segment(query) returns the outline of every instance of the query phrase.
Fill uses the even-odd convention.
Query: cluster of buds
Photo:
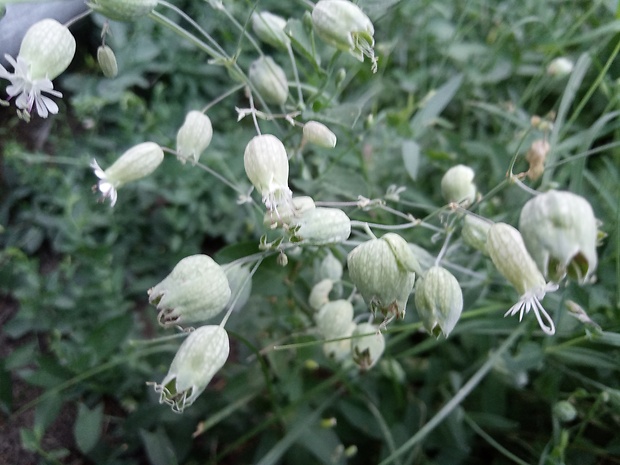
[[[15,68],[11,74],[0,64],[0,78],[8,79],[11,83],[6,90],[10,98],[17,97],[15,103],[20,117],[28,121],[33,107],[41,118],[45,118],[50,114],[56,114],[59,110],[58,105],[43,93],[58,97],[63,97],[61,93],[53,88],[52,80],[66,70],[74,57],[76,46],[75,40],[67,27],[52,19],[44,19],[31,26],[27,31],[22,41],[17,59],[5,54],[6,60]]]
[[[347,0],[321,0],[315,4],[312,13],[312,23],[315,31],[324,41],[338,49],[347,52],[360,61],[367,57],[371,60],[373,73],[377,71],[377,59],[374,53],[374,27],[367,15],[363,13],[357,5]]]
[[[347,261],[350,278],[360,292],[365,301],[372,311],[382,313],[388,320],[395,317],[404,318],[407,302],[415,281],[415,273],[421,270],[413,252],[405,240],[400,236],[394,233],[388,233],[378,239],[373,239],[359,245],[348,254]]]

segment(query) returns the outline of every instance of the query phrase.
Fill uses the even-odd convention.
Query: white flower
[[[508,310],[504,316],[513,316],[519,313],[519,321],[521,321],[524,314],[529,313],[530,309],[534,312],[540,327],[546,334],[551,335],[555,334],[555,326],[553,320],[541,304],[541,301],[547,292],[552,292],[558,289],[558,285],[554,283],[548,283],[543,287],[535,288],[527,291],[520,297],[519,301]]]
[[[104,171],[98,164],[96,160],[93,160],[90,165],[93,169],[95,174],[100,180],[97,185],[97,187],[102,194],[101,200],[103,201],[108,198],[110,198],[111,206],[113,207],[117,200],[117,191],[113,184],[108,180],[106,175]]]
[[[18,109],[24,110],[28,116],[31,112],[34,105],[39,116],[45,118],[50,114],[57,114],[59,109],[58,105],[50,98],[42,94],[45,93],[58,97],[62,97],[62,93],[53,89],[53,85],[51,80],[46,78],[33,79],[30,72],[30,65],[26,60],[19,56],[15,59],[8,55],[4,56],[14,68],[13,74],[9,72],[0,64],[0,77],[8,80],[12,83],[7,87],[6,91],[10,98],[17,96],[15,103]]]

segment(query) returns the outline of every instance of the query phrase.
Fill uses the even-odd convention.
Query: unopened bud
[[[375,365],[383,353],[385,348],[385,339],[382,333],[378,331],[377,327],[368,323],[362,323],[357,326],[353,332],[351,346],[351,350],[354,362],[359,366],[362,371],[368,370]]]
[[[120,21],[131,21],[147,15],[157,6],[158,0],[91,0],[87,5],[97,12],[105,16],[110,19]]]
[[[172,362],[167,375],[160,384],[153,383],[156,392],[160,393],[160,403],[165,403],[172,406],[173,411],[180,413],[192,404],[205,389],[215,374],[225,363],[229,354],[229,340],[227,332],[220,326],[209,325],[201,327],[190,333],[178,350]]]
[[[519,227],[528,250],[545,276],[558,283],[567,274],[573,279],[583,283],[592,275],[597,265],[597,222],[592,208],[586,199],[570,192],[553,190],[534,197],[528,201],[522,209],[519,221]]]
[[[117,76],[118,72],[118,67],[115,55],[113,51],[110,47],[106,45],[98,46],[97,55],[97,60],[100,67],[105,77],[109,78],[113,78]]]
[[[256,90],[262,97],[266,103],[281,105],[285,103],[288,97],[288,82],[285,74],[281,67],[277,65],[271,57],[267,56],[263,56],[252,63],[249,69],[248,76],[252,84]]]
[[[212,258],[206,255],[194,255],[182,259],[165,279],[148,291],[150,303],[156,306],[159,311],[158,318],[160,324],[165,327],[203,321],[219,314],[227,304],[231,296],[231,292],[225,272]]]
[[[465,207],[471,204],[475,201],[476,193],[476,187],[473,181],[475,175],[473,169],[464,165],[456,165],[448,170],[444,175],[441,181],[441,190],[444,197],[447,202],[462,203]]]
[[[324,245],[341,243],[349,238],[351,231],[351,223],[349,217],[342,210],[335,208],[319,207],[305,211],[299,218],[294,218],[291,222],[292,230],[291,241],[303,244],[320,246]]]
[[[333,288],[333,281],[330,279],[324,279],[319,282],[313,286],[309,296],[309,305],[315,310],[320,310],[329,300],[329,294]]]
[[[334,281],[338,281],[342,279],[343,271],[343,265],[331,252],[327,252],[327,253],[320,263],[317,271],[318,279],[330,279]]]
[[[558,401],[553,406],[553,413],[555,417],[563,423],[567,423],[573,421],[577,416],[577,411],[575,407],[568,401]]]
[[[359,245],[349,253],[347,260],[350,278],[360,292],[372,312],[380,312],[387,317],[396,316],[400,318],[404,318],[407,302],[415,281],[415,272],[421,269],[413,253],[404,239],[394,233],[389,233],[378,239],[373,239]]]
[[[184,164],[187,159],[191,159],[195,163],[198,161],[202,153],[209,145],[212,139],[213,131],[211,121],[209,117],[201,112],[193,110],[189,112],[186,116],[183,124],[177,133],[176,142],[176,149],[179,160]]]
[[[251,294],[252,288],[252,278],[249,270],[247,266],[239,265],[225,266],[225,272],[228,283],[231,290],[231,295],[227,304],[227,305],[231,304],[234,299],[235,301],[234,307],[233,311],[237,311],[245,306]]]
[[[436,338],[442,333],[446,338],[453,329],[460,317],[463,306],[463,297],[459,283],[453,275],[442,267],[434,266],[418,279],[415,288],[415,303],[420,317],[427,331]]]
[[[351,322],[346,331],[341,337],[345,339],[325,342],[322,347],[323,352],[326,357],[337,362],[343,362],[350,359],[351,355],[351,341],[350,337],[353,333],[356,327],[355,323]]]
[[[493,222],[484,219],[477,216],[469,214],[465,216],[461,233],[464,241],[470,246],[483,253],[488,256],[487,245],[486,247],[488,232]]]
[[[302,144],[308,142],[324,148],[331,148],[335,147],[337,140],[336,136],[328,127],[321,123],[314,121],[308,121],[303,128],[303,135]]]
[[[318,312],[315,317],[319,333],[326,339],[333,339],[346,336],[353,319],[354,310],[352,305],[348,300],[341,299],[325,303]]]
[[[562,77],[567,75],[571,73],[574,67],[573,62],[569,59],[565,57],[558,57],[550,62],[547,68],[547,74],[554,77]]]
[[[273,46],[278,48],[287,49],[290,44],[290,39],[286,34],[284,30],[286,23],[286,19],[266,11],[253,13],[251,18],[253,30],[260,40]]]

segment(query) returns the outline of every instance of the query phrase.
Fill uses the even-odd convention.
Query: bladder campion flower
[[[362,371],[367,371],[375,365],[383,353],[385,348],[385,339],[383,335],[376,326],[369,323],[362,323],[357,325],[352,334],[351,345],[351,352],[355,363],[359,366]]]
[[[324,41],[338,49],[348,52],[358,60],[363,61],[365,56],[371,60],[373,73],[377,71],[377,59],[374,53],[374,26],[366,14],[355,4],[347,0],[320,0],[314,7],[312,13],[312,21],[315,31]]]
[[[541,302],[547,292],[554,292],[558,286],[552,283],[546,283],[545,278],[539,270],[535,262],[529,254],[519,231],[505,223],[495,223],[489,230],[487,240],[487,250],[495,266],[506,279],[513,285],[520,295],[519,301],[506,312],[505,316],[519,314],[520,322],[525,314],[532,310],[536,317],[540,327],[546,334],[551,335],[555,334],[555,326],[553,321],[542,305]]]
[[[297,242],[301,244],[316,245],[324,245],[340,243],[348,239],[351,232],[351,221],[344,211],[336,208],[321,207],[317,207],[304,212],[298,218],[294,218],[291,222],[292,229],[291,242]]]
[[[264,56],[254,61],[250,66],[248,73],[249,79],[258,93],[262,96],[266,103],[281,105],[285,103],[288,97],[288,83],[286,75],[281,67],[280,68],[270,56]]]
[[[163,151],[159,145],[153,142],[147,142],[136,145],[127,151],[114,163],[109,168],[104,171],[94,159],[91,164],[95,174],[100,180],[96,186],[102,194],[102,201],[109,197],[111,201],[111,206],[114,206],[117,200],[117,191],[120,187],[129,182],[140,179],[152,173],[160,164],[163,160],[164,155]]]
[[[191,159],[194,163],[197,163],[202,153],[210,144],[212,138],[213,132],[211,121],[208,116],[199,111],[194,110],[189,112],[186,116],[183,124],[177,133],[176,144],[178,158],[183,164],[187,159]]]
[[[165,403],[172,406],[172,410],[181,414],[185,408],[190,406],[205,389],[215,374],[225,363],[229,354],[229,340],[227,332],[221,326],[209,325],[200,327],[189,334],[178,350],[172,362],[168,372],[161,384],[153,383],[147,383],[153,385],[156,392],[160,393],[160,403]]]
[[[442,333],[446,338],[454,328],[460,317],[463,307],[463,298],[460,286],[456,278],[447,270],[439,266],[433,266],[422,276],[418,280],[415,287],[415,302],[418,313],[427,331],[436,338]]]
[[[325,125],[316,121],[308,121],[303,128],[303,133],[302,144],[309,142],[323,148],[332,148],[336,146],[337,138],[335,134]]]
[[[567,275],[581,283],[587,281],[597,267],[597,255],[596,248],[598,232],[597,221],[591,206],[586,199],[570,192],[553,190],[529,199],[522,210],[519,221],[519,227],[528,250],[545,276],[552,281],[558,282]]]
[[[179,262],[165,279],[148,291],[150,303],[157,306],[159,323],[165,327],[190,323],[204,321],[220,313],[228,303],[231,296],[231,291],[225,271],[208,255],[199,254],[186,257]]]
[[[19,116],[29,121],[31,111],[34,107],[40,117],[45,118],[50,114],[58,113],[58,105],[44,93],[57,97],[62,97],[62,93],[53,89],[52,80],[64,71],[70,64],[75,53],[76,43],[74,38],[67,27],[52,19],[45,19],[36,23],[30,27],[23,38],[17,58],[5,54],[5,57],[15,70],[11,73],[0,64],[0,78],[8,79],[11,83],[6,89],[9,98],[17,97],[15,101]]]
[[[261,12],[254,12],[251,17],[252,27],[254,32],[262,41],[279,48],[286,49],[290,46],[290,39],[286,34],[284,29],[286,25],[287,21],[281,17],[266,11]]]
[[[475,174],[473,169],[464,165],[456,165],[447,170],[441,181],[441,190],[446,201],[451,202],[462,203],[465,207],[471,204],[475,201],[476,193],[476,187],[473,181]]]

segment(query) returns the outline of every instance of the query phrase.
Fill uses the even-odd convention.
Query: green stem
[[[415,434],[393,453],[392,453],[378,465],[386,465],[390,463],[394,463],[395,459],[403,454],[420,442],[450,415],[478,385],[497,363],[501,357],[513,344],[526,329],[526,325],[519,325],[515,331],[506,339],[494,353],[489,356],[487,360],[478,370],[444,407]]]

